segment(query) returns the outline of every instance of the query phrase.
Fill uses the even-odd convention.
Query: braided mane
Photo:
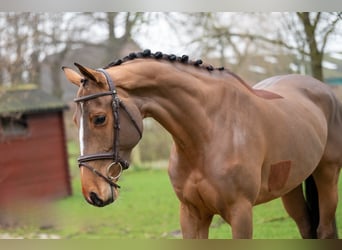
[[[131,53],[123,58],[110,63],[105,67],[103,68],[109,68],[111,67],[120,65],[125,62],[133,60],[139,58],[151,58],[159,60],[166,60],[172,62],[179,62],[185,64],[191,65],[211,71],[217,70],[222,71],[226,69],[223,67],[214,68],[213,66],[208,64],[204,64],[202,60],[200,59],[194,61],[190,60],[189,61],[189,56],[185,55],[184,55],[180,57],[173,54],[167,54],[160,52],[153,53],[148,49],[144,50],[145,51],[135,53]],[[231,73],[233,73],[227,70],[225,70]]]

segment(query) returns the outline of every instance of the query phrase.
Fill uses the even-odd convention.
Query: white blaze
[[[80,105],[81,109],[80,121],[79,134],[80,153],[82,155],[84,155],[84,127],[83,110],[83,104],[81,101]]]

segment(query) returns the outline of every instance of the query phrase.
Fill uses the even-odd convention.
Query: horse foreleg
[[[338,180],[340,169],[339,165],[332,164],[330,165],[321,165],[317,168],[313,174],[316,184],[318,193],[319,203],[319,225],[317,231],[318,238],[337,238],[337,231],[336,226],[335,215],[337,207],[338,197]]]
[[[299,185],[299,186],[288,193],[282,197],[282,201],[285,208],[290,217],[295,221],[297,225],[301,235],[304,238],[316,238],[316,228],[311,227],[309,212],[308,214],[308,209],[306,203],[303,192],[302,185]]]
[[[232,235],[233,239],[248,239],[252,238],[253,234],[253,225],[252,204],[248,200],[244,200],[242,199],[238,201],[237,201],[233,204],[230,205],[227,209],[227,214],[223,215],[223,218],[231,225],[232,231]]]
[[[209,229],[213,216],[214,215],[204,214],[199,212],[196,208],[191,205],[187,205],[183,203],[181,203],[180,208],[180,221],[182,232],[183,238],[186,239],[192,239],[197,238],[207,239],[208,237]]]

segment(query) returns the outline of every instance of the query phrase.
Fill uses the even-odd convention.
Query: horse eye
[[[98,115],[100,116],[96,116],[93,122],[94,122],[95,125],[102,125],[105,121],[106,120],[106,116],[104,115]]]

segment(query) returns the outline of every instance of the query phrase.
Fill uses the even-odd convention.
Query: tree
[[[1,60],[0,64],[1,80],[2,83],[10,83],[17,84],[22,82],[23,78],[27,77],[27,73],[25,70],[25,63],[29,58],[28,51],[32,49],[29,44],[32,43],[32,36],[34,32],[25,25],[32,22],[35,16],[28,13],[24,13],[20,15],[16,13],[0,13],[1,30],[0,53]]]
[[[324,53],[330,38],[334,32],[337,28],[340,21],[342,21],[340,13],[324,13],[296,12],[297,16],[304,31],[305,37],[305,42],[304,49],[301,53],[308,55],[310,59],[311,75],[320,80],[324,80],[322,63],[323,61]]]
[[[39,78],[42,60],[50,53],[55,53],[61,51],[61,41],[55,39],[56,35],[56,27],[62,27],[61,23],[63,23],[63,15],[59,14],[35,13],[14,13],[9,12],[5,13],[0,13],[1,32],[1,36],[0,43],[1,43],[0,52],[1,59],[0,66],[1,77],[0,80],[0,84],[13,85],[27,83],[34,83],[39,85]]]
[[[307,58],[309,62],[309,73],[314,77],[320,80],[324,81],[323,66],[323,60],[328,46],[330,42],[339,37],[342,37],[341,23],[342,23],[341,13],[315,12],[298,12],[294,13],[286,13],[282,14],[282,22],[280,28],[285,31],[279,35],[280,40],[278,44],[297,54],[299,54],[304,64]],[[276,41],[270,41],[271,43]]]
[[[229,51],[230,55],[235,55],[238,61],[237,65],[252,51],[260,50],[269,51],[277,47],[289,52],[304,60],[308,57],[312,76],[320,80],[324,80],[322,63],[325,52],[329,43],[333,38],[342,37],[341,24],[341,13],[334,13],[320,12],[316,13],[306,12],[298,12],[294,13],[218,13],[214,15],[210,15],[203,13],[199,16],[199,20],[203,20],[202,23],[203,30],[197,39],[194,39],[195,42],[203,42],[208,45],[207,51],[214,51],[218,46],[221,50],[221,57],[226,55],[222,48]],[[209,46],[214,43],[216,46]]]
[[[61,97],[63,93],[60,84],[60,72],[61,62],[66,54],[73,48],[83,46],[100,46],[106,48],[108,57],[103,59],[107,64],[113,57],[117,57],[116,52],[126,43],[132,39],[133,30],[137,23],[144,22],[145,15],[142,13],[120,13],[108,12],[104,13],[100,12],[92,13],[0,13],[0,30],[1,34],[0,45],[1,45],[0,52],[1,59],[0,66],[0,84],[14,85],[22,83],[32,82],[38,84],[42,61],[51,68],[51,78],[53,81],[53,91],[54,95]],[[57,55],[48,61],[43,61],[47,56],[52,54]]]

